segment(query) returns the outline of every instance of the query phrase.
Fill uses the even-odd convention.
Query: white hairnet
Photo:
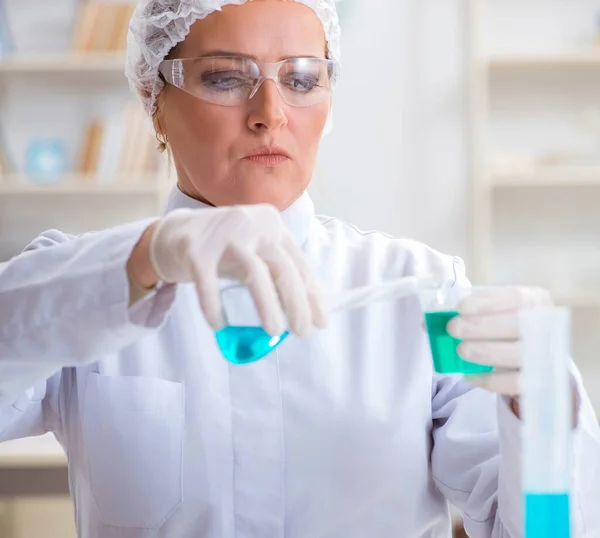
[[[226,5],[240,5],[250,0],[139,0],[131,21],[128,39],[127,59],[125,72],[131,87],[141,98],[149,116],[155,113],[156,100],[164,85],[158,74],[159,65],[175,45],[183,41],[188,34],[193,23],[197,20],[202,19]],[[323,25],[328,46],[329,59],[340,60],[340,26],[334,0],[293,0],[309,7],[314,10]]]

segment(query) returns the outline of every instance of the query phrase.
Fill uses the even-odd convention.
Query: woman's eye
[[[309,75],[294,75],[286,76],[283,81],[287,86],[296,91],[303,93],[307,93],[313,90],[318,86],[319,78]]]
[[[235,89],[246,86],[248,83],[248,78],[238,72],[212,72],[210,73],[204,73],[201,78],[202,84],[210,89],[223,90]]]

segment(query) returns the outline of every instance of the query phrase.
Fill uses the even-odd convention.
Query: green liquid
[[[289,334],[286,330],[281,336],[274,336],[270,335],[261,327],[228,326],[216,333],[216,337],[217,343],[224,357],[230,362],[234,364],[246,364],[254,362],[262,358],[275,349]]]
[[[435,371],[442,374],[476,374],[487,373],[493,371],[493,367],[476,364],[464,360],[457,354],[457,348],[461,341],[448,334],[447,329],[447,325],[454,317],[458,316],[458,312],[454,311],[443,311],[439,312],[430,312],[425,314],[425,318],[431,349]]]

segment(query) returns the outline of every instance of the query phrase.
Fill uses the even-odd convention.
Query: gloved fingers
[[[231,257],[236,258],[241,282],[246,285],[252,297],[265,331],[274,336],[282,334],[286,329],[285,319],[270,271],[265,262],[254,252],[233,245],[228,248]]]
[[[312,326],[312,316],[305,284],[290,255],[280,246],[262,250],[263,258],[269,268],[290,327],[293,332],[302,337],[308,334]]]
[[[222,304],[219,289],[218,279],[216,267],[213,268],[199,263],[194,263],[193,260],[190,264],[190,269],[197,292],[201,308],[209,325],[213,330],[217,331],[223,328],[225,321],[223,317]]]
[[[327,326],[326,316],[325,303],[320,285],[317,277],[315,273],[308,263],[302,250],[295,242],[291,235],[287,234],[282,238],[282,245],[291,258],[302,278],[307,295],[312,317],[313,326],[323,329]]]
[[[497,393],[512,396],[518,396],[521,392],[521,373],[516,369],[515,371],[505,372],[496,372],[480,376],[466,376],[464,379],[473,385],[486,390]]]
[[[447,328],[448,332],[457,339],[466,340],[515,340],[519,338],[519,320],[517,312],[487,315],[468,316],[460,315],[454,318],[448,323]]]
[[[265,203],[252,205],[236,206],[247,216],[248,222],[253,223],[260,229],[260,235],[256,236],[256,230],[250,230],[253,237],[268,237],[272,241],[278,241],[282,233],[288,233],[283,220],[281,214],[273,205]]]
[[[532,287],[499,287],[478,291],[474,291],[460,302],[458,309],[459,313],[466,316],[498,314],[518,311],[524,309],[552,305],[552,298],[548,291],[542,288]]]
[[[513,341],[491,341],[487,342],[473,341],[465,341],[459,345],[457,351],[460,357],[467,361],[479,364],[503,368],[519,368],[521,364],[520,345],[518,340]]]

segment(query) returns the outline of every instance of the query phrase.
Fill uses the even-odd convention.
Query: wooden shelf
[[[125,65],[125,55],[121,53],[93,53],[83,54],[66,53],[62,54],[21,54],[9,55],[0,60],[0,73],[9,74],[16,74],[21,73],[25,74],[68,73],[94,72],[103,73],[123,74]]]
[[[5,442],[0,444],[0,468],[35,468],[62,467],[66,466],[67,460],[63,450],[53,436],[48,434],[43,436],[14,441]]]
[[[497,68],[501,69],[514,68],[548,67],[557,68],[580,67],[595,67],[600,68],[600,49],[571,53],[539,54],[501,54],[493,55],[483,60],[490,68]]]
[[[492,173],[490,183],[493,188],[515,187],[574,187],[589,186],[593,185],[600,186],[600,166],[557,166],[555,167],[543,167],[527,172],[504,173],[502,172]]]
[[[586,309],[600,309],[600,290],[593,290],[587,293],[581,292],[573,294],[557,294],[554,298],[555,304],[581,310]]]
[[[150,195],[159,193],[160,187],[156,176],[147,176],[136,178],[135,182],[129,181],[125,178],[116,178],[111,182],[99,182],[96,178],[74,174],[65,176],[59,181],[48,184],[36,183],[27,180],[26,176],[11,176],[0,179],[0,197],[11,195],[37,195],[42,194],[46,195],[99,194],[146,194]]]

